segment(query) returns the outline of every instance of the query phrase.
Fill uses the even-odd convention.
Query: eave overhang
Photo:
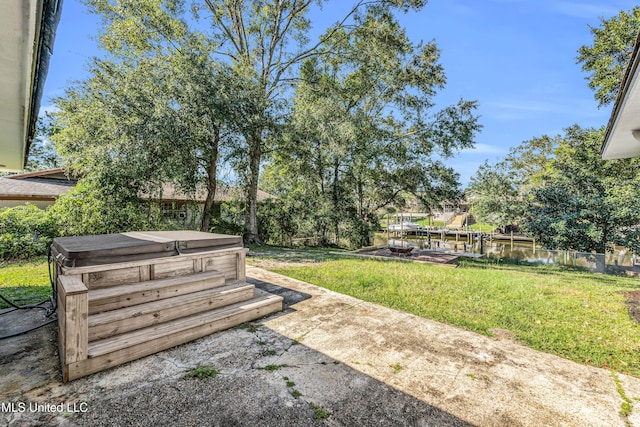
[[[16,171],[24,169],[30,145],[34,137],[39,109],[58,22],[61,14],[62,0],[7,0],[3,4],[0,22],[0,171]]]
[[[607,127],[603,144],[601,150],[603,160],[609,160],[634,157],[640,156],[640,78],[639,74],[640,54],[640,33],[637,39],[628,65]]]

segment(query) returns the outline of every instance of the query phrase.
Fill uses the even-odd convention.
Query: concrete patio
[[[27,339],[39,341],[37,345],[22,340],[20,346],[31,345],[29,354],[0,350],[1,369],[9,374],[0,379],[0,402],[46,402],[52,404],[85,404],[85,412],[2,412],[0,419],[11,425],[265,425],[370,425],[585,426],[615,426],[640,425],[640,379],[617,374],[625,394],[632,400],[633,411],[627,418],[620,413],[623,397],[619,394],[612,371],[585,366],[513,343],[507,331],[497,331],[494,339],[349,297],[254,267],[247,267],[247,274],[257,287],[285,297],[285,310],[262,320],[261,324],[228,330],[64,385],[51,361],[54,330],[45,328]],[[206,380],[183,380],[184,370],[203,365],[215,367],[221,374]]]

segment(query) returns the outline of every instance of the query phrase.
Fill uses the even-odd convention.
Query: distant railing
[[[636,276],[640,277],[640,256],[625,250],[617,251],[613,253],[600,254],[574,251],[550,250],[537,248],[533,239],[526,239],[521,236],[493,235],[491,240],[485,239],[481,241],[477,239],[478,235],[464,232],[443,234],[439,236],[431,231],[419,236],[394,236],[388,237],[387,233],[379,234],[376,239],[375,244],[384,244],[392,246],[412,246],[425,250],[453,253],[463,256],[481,257],[494,262],[505,261],[509,262],[558,266],[563,266],[576,269],[601,273]]]
[[[496,260],[506,260],[534,264],[562,266],[599,273],[632,275],[633,276],[640,276],[640,256],[625,252],[601,254],[571,251],[517,248],[511,249],[507,247],[487,247],[485,251],[485,258]]]

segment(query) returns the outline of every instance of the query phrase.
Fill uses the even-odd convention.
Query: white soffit
[[[42,8],[39,0],[4,0],[0,17],[0,170],[23,170],[28,127],[34,75],[34,62],[36,54],[39,26]]]
[[[609,122],[602,150],[602,159],[607,160],[635,157],[640,157],[640,133],[636,132],[638,139],[633,135],[634,131],[640,131],[640,90],[639,65],[640,59],[639,55],[640,39],[639,35],[628,66],[620,91]]]

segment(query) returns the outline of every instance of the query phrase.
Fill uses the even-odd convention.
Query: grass
[[[605,368],[640,377],[640,325],[629,316],[621,290],[640,289],[639,279],[569,271],[551,267],[500,265],[462,260],[457,269],[447,269],[436,266],[385,261],[344,258],[319,261],[310,264],[272,268],[276,272],[361,299],[454,325],[489,336],[493,327],[511,331],[517,341],[538,350],[557,355],[584,364]]]
[[[260,369],[265,370],[271,372],[276,371],[284,367],[286,367],[289,365],[285,364],[278,365],[276,364],[271,364],[264,367],[260,367],[256,369]]]
[[[199,366],[199,367],[188,369],[182,378],[185,379],[197,379],[202,380],[210,378],[215,378],[221,373],[216,369],[209,366]]]
[[[617,391],[619,394],[622,400],[620,413],[626,420],[629,425],[628,418],[632,412],[632,402],[630,398],[626,394],[618,377],[615,373],[612,373],[613,379],[616,386]]]
[[[435,221],[431,220],[430,222],[428,218],[423,218],[413,221],[411,221],[423,227],[431,226],[432,227],[439,227],[441,228],[445,226],[447,222],[441,221]]]
[[[24,261],[4,262],[0,263],[0,294],[18,305],[22,305],[40,302],[47,299],[51,296],[52,291],[49,279],[48,269],[46,257],[41,257],[30,260]],[[0,300],[0,309],[10,307],[4,301]]]
[[[403,370],[404,368],[401,364],[397,363],[391,365],[389,365],[393,370],[396,374]]]
[[[314,419],[321,421],[329,417],[330,414],[327,411],[327,410],[320,406],[312,402],[309,403],[309,404],[311,408],[314,412]]]

